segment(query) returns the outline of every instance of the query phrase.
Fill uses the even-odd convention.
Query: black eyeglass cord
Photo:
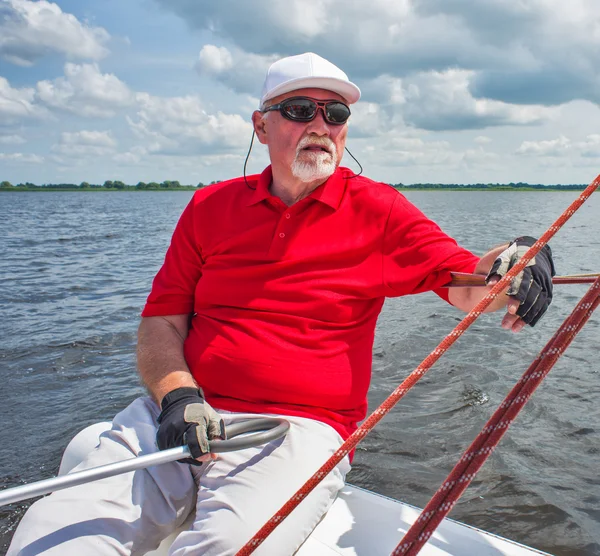
[[[360,169],[359,173],[357,174],[355,173],[347,178],[345,179],[350,179],[355,178],[359,176],[363,173],[363,168],[361,164],[360,163],[349,150],[346,146],[345,149],[348,153],[358,165]]]
[[[245,160],[243,170],[243,175],[245,183],[248,188],[252,190],[256,190],[256,187],[252,187],[248,182],[246,176],[246,171],[247,165],[252,147],[255,135],[255,131],[253,131],[249,149],[248,150]]]
[[[245,183],[248,188],[252,190],[256,190],[256,187],[252,187],[248,182],[246,177],[246,173],[247,165],[252,148],[255,135],[254,130],[253,132],[250,144],[245,160],[243,170],[243,175]],[[360,169],[358,174],[354,173],[354,174],[345,179],[351,179],[355,178],[359,176],[363,173],[363,168],[360,163],[349,150],[346,146],[345,149],[348,153],[358,165]]]

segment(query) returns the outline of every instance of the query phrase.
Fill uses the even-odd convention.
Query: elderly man
[[[139,330],[138,367],[151,397],[139,399],[115,417],[112,428],[80,467],[89,467],[150,451],[188,444],[195,459],[169,464],[58,492],[32,505],[16,533],[9,554],[91,555],[96,554],[144,554],[195,511],[194,527],[180,534],[171,548],[173,555],[196,554],[219,556],[234,554],[348,437],[365,416],[375,324],[385,298],[432,290],[458,308],[467,312],[486,294],[487,288],[441,289],[453,271],[475,272],[497,281],[531,243],[533,238],[519,238],[478,258],[458,245],[392,187],[356,175],[339,165],[345,148],[351,104],[359,100],[360,91],[339,68],[313,53],[279,59],[268,71],[260,104],[252,119],[257,139],[268,147],[271,165],[259,175],[233,179],[198,191],[181,216],[162,267],[154,281]],[[272,556],[294,554],[323,516],[342,487],[350,464],[346,457],[256,552]],[[552,258],[546,248],[490,310],[508,306],[502,326],[516,331],[539,320],[551,300]],[[285,438],[268,445],[213,457],[207,453],[208,439],[224,436],[224,427],[257,414],[287,417],[292,426]]]

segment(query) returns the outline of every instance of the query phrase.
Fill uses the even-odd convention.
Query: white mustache
[[[326,149],[330,155],[334,152],[335,146],[332,140],[328,138],[324,137],[315,137],[307,136],[301,140],[298,144],[296,152],[296,157],[306,147],[310,145],[318,146],[322,147]]]

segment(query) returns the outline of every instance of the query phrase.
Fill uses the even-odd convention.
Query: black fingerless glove
[[[552,278],[556,274],[551,249],[546,244],[524,270],[513,279],[509,288],[507,294],[516,298],[520,303],[517,313],[527,325],[534,326],[546,311],[552,300],[553,291]],[[509,246],[495,261],[488,275],[488,279],[494,276],[504,276],[537,240],[529,236],[524,236],[515,239]]]
[[[156,437],[158,448],[162,450],[187,445],[193,457],[197,458],[210,452],[209,440],[216,438],[226,439],[225,427],[223,420],[215,410],[204,400],[202,390],[189,387],[182,387],[169,392],[163,399],[161,403],[162,411],[158,418],[159,426]],[[203,463],[191,458],[187,458],[179,461],[195,465],[200,465]]]

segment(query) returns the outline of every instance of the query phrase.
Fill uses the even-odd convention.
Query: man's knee
[[[128,543],[125,529],[117,520],[92,518],[73,522],[73,515],[59,509],[48,503],[48,497],[32,505],[23,517],[10,546],[6,556],[66,556],[86,554],[125,554],[122,547]]]

